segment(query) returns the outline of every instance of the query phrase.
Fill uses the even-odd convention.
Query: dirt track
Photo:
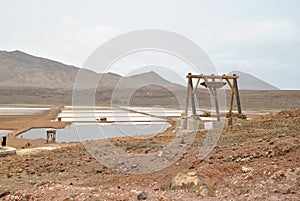
[[[11,157],[0,159],[1,166],[0,171],[0,197],[4,200],[136,200],[138,192],[145,191],[147,195],[147,200],[157,200],[162,195],[173,200],[300,200],[300,109],[297,109],[258,117],[239,125],[224,130],[218,144],[205,160],[199,160],[199,150],[204,133],[199,133],[191,148],[176,162],[163,170],[149,174],[135,175],[130,175],[108,169],[92,158],[81,144],[72,144],[66,147],[52,151],[44,151],[36,154]],[[216,197],[202,198],[195,193],[182,190],[175,191],[171,190],[164,191],[159,188],[180,170],[193,169],[207,176],[216,191]],[[171,131],[151,139],[151,146],[145,148],[145,140],[115,139],[114,143],[130,152],[139,153],[144,153],[158,149],[160,144],[170,141],[174,135]],[[138,145],[143,142],[143,146]]]

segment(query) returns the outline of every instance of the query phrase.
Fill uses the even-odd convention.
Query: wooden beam
[[[197,82],[194,89],[194,93],[196,93],[199,83],[201,79],[202,78],[198,78]]]
[[[227,79],[225,78],[229,79],[233,79],[237,78],[236,79],[240,77],[236,75],[231,76],[225,75],[220,76],[216,75],[195,75],[189,74],[185,77],[188,78],[201,78],[199,79],[206,77],[208,79],[213,79],[211,78],[220,79]]]
[[[233,81],[236,93],[236,99],[237,103],[238,113],[240,116],[242,113],[242,111],[241,106],[239,93],[237,81],[237,78],[234,78]],[[233,74],[234,76],[236,75],[234,74]]]
[[[191,96],[192,112],[194,116],[196,115],[196,111],[195,100],[193,86],[192,78],[189,78],[190,82],[189,80],[190,84]]]
[[[235,93],[236,95],[234,88],[234,83],[232,87],[231,85],[232,89],[231,98],[230,107],[230,111],[229,109],[230,118],[232,116],[233,104]]]
[[[226,80],[232,91],[236,96],[236,94],[235,90],[234,86],[233,86],[228,78],[224,79]]]

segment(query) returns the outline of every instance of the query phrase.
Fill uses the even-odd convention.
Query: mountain
[[[154,82],[165,87],[181,87],[181,86],[168,81],[162,78],[157,74],[153,72],[149,72],[133,76],[125,77],[112,73],[101,74],[85,69],[81,69],[77,67],[68,65],[55,61],[30,55],[20,51],[14,51],[10,52],[4,51],[0,51],[0,87],[32,87],[56,89],[73,89],[75,80],[79,70],[83,75],[84,87],[89,88],[94,87],[88,81],[101,78],[99,82],[98,88],[113,88],[118,83],[119,83],[118,87],[125,88],[132,88],[148,82]]]
[[[278,90],[280,89],[276,87],[254,76],[250,74],[244,72],[238,71],[233,71],[229,73],[228,74],[228,75],[232,75],[235,74],[239,76],[238,83],[239,89],[244,90]]]
[[[168,89],[173,88],[185,90],[185,87],[181,86],[183,85],[176,84],[166,80],[159,75],[155,72],[154,71],[150,71],[148,72],[147,72],[130,76],[126,77],[124,77],[119,81],[118,86],[122,86],[125,88],[136,88],[137,86],[140,87],[147,85],[152,85],[154,88],[156,84],[157,85]]]
[[[0,51],[0,86],[11,87],[33,87],[56,88],[72,88],[79,68],[63,64],[62,63],[47,59],[30,55],[20,51],[11,51],[13,52]],[[92,75],[94,74],[94,72],[86,70],[86,73]]]
[[[79,90],[80,95],[76,101],[86,100],[87,95],[93,93],[95,96],[95,103],[100,105],[104,104],[109,105],[112,103],[124,105],[129,101],[130,105],[141,106],[163,105],[168,106],[185,105],[186,87],[171,82],[166,80],[156,73],[152,71],[126,77],[111,73],[100,74],[86,69],[82,69],[51,60],[30,55],[20,51],[6,52],[8,51],[0,51],[0,104],[10,104],[14,103],[19,104],[64,104],[69,105],[73,103],[73,88],[76,77],[79,70],[83,72],[84,90]],[[247,73],[234,71],[228,74],[236,74],[241,77],[238,80],[240,91],[242,106],[244,108],[294,108],[299,106],[300,95],[299,91],[287,91],[281,90]],[[203,87],[200,94],[197,98],[201,107],[210,107],[211,102],[209,94]],[[101,78],[96,93],[89,85],[90,80]],[[230,93],[228,93],[227,101],[230,102]]]

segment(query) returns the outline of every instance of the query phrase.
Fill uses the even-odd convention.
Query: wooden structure
[[[231,96],[230,107],[229,111],[226,116],[227,118],[231,118],[233,115],[233,108],[234,96],[236,99],[238,112],[237,117],[240,118],[245,118],[245,117],[242,113],[238,85],[236,80],[240,77],[235,74],[231,76],[225,75],[202,75],[204,74],[198,75],[192,75],[190,72],[186,77],[188,80],[185,111],[184,116],[188,118],[188,113],[189,101],[191,98],[192,110],[192,115],[194,116],[198,115],[196,113],[195,98],[195,94],[199,86],[199,85],[203,86],[208,89],[213,96],[214,97],[214,101],[216,112],[217,120],[220,121],[220,116],[218,98],[217,89],[221,88],[227,84],[228,84],[231,90]],[[194,88],[193,84],[193,79],[197,79],[197,82]],[[203,82],[200,81],[202,80]]]
[[[47,140],[46,138],[46,143],[56,143],[56,130],[54,129],[47,129],[46,132]]]

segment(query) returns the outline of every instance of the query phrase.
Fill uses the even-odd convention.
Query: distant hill
[[[43,58],[33,56],[20,51],[11,51],[13,52],[0,51],[0,86],[13,87],[34,87],[57,88],[72,88],[76,75],[78,71],[77,67],[65,65],[61,63]]]
[[[254,76],[250,74],[244,72],[238,71],[233,71],[228,74],[229,75],[236,74],[239,76],[238,83],[239,89],[244,90],[278,90],[280,89],[276,87]]]
[[[80,68],[68,65],[55,61],[30,55],[20,51],[14,51],[10,52],[4,51],[0,51],[0,87],[32,87],[58,89],[73,89],[74,84],[78,71],[79,73]],[[101,76],[101,79],[97,88],[113,88],[121,79],[121,84],[117,87],[130,88],[142,85],[145,81],[150,82],[154,81],[158,84],[167,87],[182,87],[182,86],[175,84],[164,79],[154,72],[149,72],[137,75],[126,77],[111,73],[100,74],[86,69],[81,69],[85,76],[87,83],[92,77],[97,78]]]
[[[51,60],[30,55],[20,51],[6,52],[8,51],[0,51],[0,104],[21,104],[64,104],[68,105],[72,104],[73,92],[73,87],[79,68]],[[81,69],[85,74],[84,81],[89,82],[90,78],[101,77],[95,96],[95,103],[100,105],[105,104],[110,106],[111,102],[118,104],[125,104],[129,97],[131,105],[144,106],[163,105],[172,107],[180,104],[184,107],[186,96],[186,87],[171,82],[152,71],[126,77],[111,73],[100,74],[86,69]],[[300,91],[287,91],[281,90],[249,74],[243,72],[235,71],[228,74],[234,73],[240,76],[238,81],[241,92],[241,101],[243,109],[262,108],[294,108],[299,107]],[[208,91],[202,88],[201,94],[197,96],[199,105],[204,108],[210,106],[211,102]],[[79,91],[85,93],[96,92],[91,89]],[[229,103],[231,98],[230,93],[227,93],[227,103]],[[116,84],[118,85],[119,92],[114,94]],[[160,86],[151,85],[152,82]],[[134,88],[134,94],[130,94]],[[82,99],[86,99],[83,93]]]
[[[152,84],[161,86],[162,87],[169,88],[167,89],[173,88],[185,90],[185,87],[181,85],[170,82],[163,78],[155,72],[154,71],[150,71],[148,72],[147,72],[130,76],[129,77],[125,77],[121,80],[120,81],[119,85],[123,86],[127,88],[134,88],[137,86],[141,87],[144,85],[148,85],[152,83]]]

